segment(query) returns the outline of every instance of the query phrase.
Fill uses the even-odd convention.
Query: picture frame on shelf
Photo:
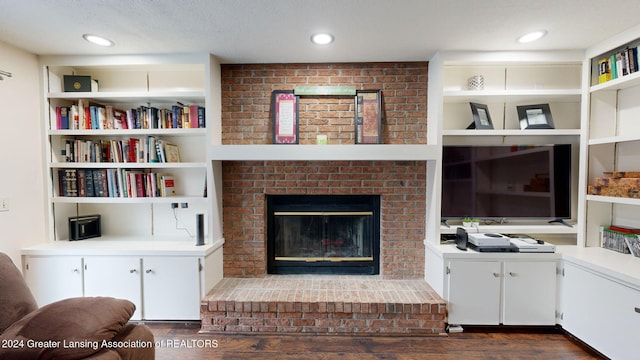
[[[473,118],[473,122],[466,129],[494,129],[488,107],[486,104],[482,104],[471,102],[470,101],[470,105]]]
[[[299,144],[299,117],[298,96],[295,95],[293,90],[276,90],[272,92],[271,107],[272,126],[273,144]]]
[[[549,104],[536,104],[534,105],[527,105],[517,106],[519,122],[521,129],[554,129],[554,125],[550,109]]]
[[[381,90],[357,90],[355,97],[355,144],[380,144],[382,141],[382,94]]]

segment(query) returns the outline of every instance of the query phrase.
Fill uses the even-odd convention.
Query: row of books
[[[173,175],[122,169],[60,169],[58,173],[59,189],[60,196],[69,197],[100,197],[123,198],[162,197],[175,195],[175,181]]]
[[[637,257],[640,257],[640,237],[639,239],[640,229],[629,227],[616,225],[612,225],[607,228],[602,228],[601,235],[601,247],[626,254],[632,254]]]
[[[133,138],[122,140],[100,140],[78,139],[66,139],[64,148],[61,150],[61,154],[63,162],[90,162],[94,163],[98,162],[123,163],[153,163],[180,162],[179,146],[165,140],[152,136]]]
[[[598,60],[598,83],[602,83],[634,73],[639,70],[638,57],[639,50],[638,47],[627,47],[625,49]]]
[[[110,105],[102,105],[90,104],[88,100],[79,99],[77,104],[69,106],[55,106],[55,123],[51,126],[58,130],[99,130],[122,129],[159,129],[164,128],[168,129],[185,128],[202,128],[206,127],[205,116],[205,108],[196,104],[186,105],[179,103],[170,108],[161,108],[145,106],[123,110],[117,109]]]

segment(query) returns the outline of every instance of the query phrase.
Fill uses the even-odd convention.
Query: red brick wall
[[[381,275],[386,278],[422,278],[424,273],[424,231],[426,219],[425,162],[384,161],[281,161],[245,162],[223,162],[223,174],[224,266],[224,276],[263,276],[266,272],[265,194],[381,194]],[[270,98],[272,90],[291,90],[297,85],[355,86],[359,90],[381,89],[383,96],[383,144],[426,144],[427,110],[427,61],[398,63],[286,64],[246,64],[222,66],[222,144],[272,144],[272,131],[270,117]],[[315,143],[316,134],[328,134],[330,144],[354,144],[354,106],[352,97],[308,96],[300,99],[300,144]]]
[[[297,85],[353,86],[360,90],[381,89],[383,96],[383,109],[385,117],[383,124],[383,143],[402,144],[417,144],[426,143],[427,129],[427,62],[406,62],[402,63],[354,63],[332,64],[266,64],[222,65],[222,144],[272,144],[272,131],[270,117],[270,98],[272,90],[292,90]],[[300,144],[315,143],[316,134],[327,134],[330,144],[354,143],[354,102],[352,97],[305,96],[300,98]]]
[[[426,163],[421,161],[223,161],[223,210],[225,243],[224,248],[224,275],[228,277],[243,277],[262,276],[266,274],[266,233],[265,206],[266,194],[381,194],[381,275],[385,278],[410,279],[422,278],[424,274],[424,252],[426,192]]]

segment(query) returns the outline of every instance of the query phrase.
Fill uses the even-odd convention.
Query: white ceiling
[[[427,61],[437,50],[531,50],[584,49],[640,23],[640,0],[368,0],[35,0],[0,0],[0,40],[36,54],[136,54],[210,52],[218,56],[223,63],[404,61]],[[322,48],[309,43],[310,34],[328,30],[337,38],[332,45]],[[548,35],[534,44],[516,44],[516,37],[536,29],[548,29]],[[101,48],[86,42],[81,37],[86,32],[108,37],[117,44],[110,48]]]

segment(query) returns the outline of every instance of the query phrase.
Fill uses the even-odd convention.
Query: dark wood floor
[[[156,359],[178,359],[182,360],[197,359],[231,359],[235,360],[250,359],[277,359],[281,360],[318,359],[366,360],[373,359],[524,359],[601,359],[603,358],[558,329],[550,328],[467,328],[461,333],[452,333],[447,336],[407,337],[305,335],[249,335],[199,334],[199,323],[163,323],[151,322],[147,324],[154,332],[156,343],[163,346],[156,348]]]

